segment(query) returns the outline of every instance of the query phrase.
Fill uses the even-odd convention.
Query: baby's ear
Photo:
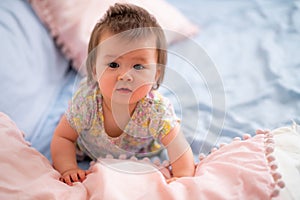
[[[162,73],[161,66],[158,64],[157,63],[156,70],[155,81],[158,82],[159,81],[162,74],[160,73]]]
[[[161,67],[157,66],[157,68],[155,78],[155,82],[152,87],[152,89],[156,90],[157,89],[159,88],[160,84],[162,81],[161,82],[162,77],[161,79],[162,74]]]

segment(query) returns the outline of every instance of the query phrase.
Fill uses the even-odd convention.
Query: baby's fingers
[[[75,173],[74,173],[70,175],[70,176],[72,180],[70,181],[74,182],[78,182],[78,174],[79,172]]]
[[[86,177],[86,172],[82,170],[81,170],[79,171],[78,172],[78,178],[81,180],[79,181],[84,181]]]
[[[87,169],[89,170],[85,170],[85,175],[87,175],[93,172],[91,171],[93,170]]]
[[[73,185],[71,179],[70,175],[68,175],[61,177],[60,180],[61,181],[71,186]]]
[[[71,186],[73,185],[73,182],[81,182],[85,180],[86,179],[86,175],[90,173],[90,171],[85,171],[80,169],[76,169],[74,170],[70,170],[65,173],[61,176],[60,181],[61,181]]]

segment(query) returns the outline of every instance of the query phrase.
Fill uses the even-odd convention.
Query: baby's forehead
[[[129,60],[133,62],[146,63],[150,62],[154,62],[157,58],[157,51],[154,49],[137,49],[139,50],[135,50],[128,52],[112,54],[109,54],[112,52],[103,52],[103,51],[98,54],[100,55],[98,58],[105,62],[120,61],[127,61]]]
[[[99,44],[103,44],[108,43],[114,44],[115,43],[125,45],[133,45],[131,44],[138,45],[143,45],[148,42],[148,45],[155,45],[158,37],[155,33],[148,28],[140,28],[138,29],[133,29],[125,31],[119,33],[115,33],[108,30],[104,31],[99,34]]]
[[[110,37],[103,41],[101,41],[97,47],[97,51],[102,54],[112,55],[112,56],[125,54],[129,52],[137,52],[142,51],[157,50],[157,48],[156,41],[150,38],[145,39],[141,38],[138,38],[129,40],[122,38],[114,37]]]

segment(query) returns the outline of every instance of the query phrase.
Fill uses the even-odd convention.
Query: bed
[[[66,0],[61,6],[60,1],[53,1],[52,7],[46,6],[47,1],[3,0],[0,4],[0,34],[1,38],[0,57],[1,78],[0,113],[0,152],[1,168],[0,199],[181,199],[299,199],[300,195],[296,188],[300,183],[300,114],[300,80],[297,75],[300,71],[300,59],[298,55],[300,39],[300,3],[295,1],[209,1],[181,1],[177,0],[159,1],[155,3],[133,0],[129,2],[143,6],[156,15],[166,30],[169,43],[167,74],[161,92],[170,98],[174,104],[178,115],[182,118],[183,130],[194,152],[196,164],[196,173],[194,178],[184,178],[167,185],[164,179],[169,176],[164,163],[132,159],[128,160],[104,158],[91,166],[94,172],[85,182],[70,187],[58,181],[59,174],[52,168],[49,147],[52,135],[59,118],[64,112],[78,82],[82,78],[81,64],[84,52],[81,47],[86,41],[85,25],[94,23],[92,13],[97,12],[97,8],[103,11],[112,1],[91,0],[89,5],[77,0],[76,9],[71,9],[75,5]],[[55,19],[59,26],[55,26],[45,12],[46,8],[53,11],[65,13]],[[72,24],[70,20],[87,19]],[[120,188],[120,192],[113,192],[114,187]],[[87,168],[90,163],[82,163]],[[70,8],[71,12],[62,12]],[[235,162],[241,165],[231,166]],[[241,172],[234,177],[236,171]],[[271,131],[256,131],[259,129]]]

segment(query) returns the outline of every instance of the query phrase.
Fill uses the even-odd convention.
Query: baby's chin
[[[134,105],[147,96],[147,94],[151,91],[152,87],[152,85],[144,85],[144,86],[137,88],[139,89],[131,90],[123,89],[115,90],[112,95],[110,99],[112,103],[117,104],[130,105]]]

